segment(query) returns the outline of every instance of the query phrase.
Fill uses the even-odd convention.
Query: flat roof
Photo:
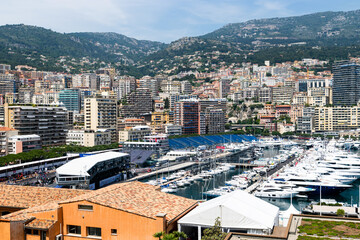
[[[106,152],[104,153],[96,154],[84,157],[77,158],[73,160],[72,160],[60,167],[56,169],[56,174],[75,176],[88,176],[90,175],[86,172],[89,170],[97,163],[120,157],[128,156],[130,155],[126,153],[112,152]]]

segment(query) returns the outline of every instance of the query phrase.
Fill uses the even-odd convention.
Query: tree
[[[166,98],[164,102],[164,107],[165,109],[169,109],[170,107],[170,103],[168,98]]]
[[[275,136],[281,136],[280,132],[276,131],[272,131],[272,135]]]
[[[345,216],[345,210],[343,209],[337,209],[337,213],[336,211],[337,216],[341,217]]]
[[[153,235],[154,238],[158,238],[160,240],[178,240],[180,238],[187,238],[187,235],[183,232],[181,232],[175,231],[171,233],[159,232],[158,232],[154,234]]]
[[[220,217],[217,217],[215,221],[215,225],[209,228],[204,230],[204,235],[202,238],[202,240],[221,240],[225,239],[225,238],[227,234],[222,231],[221,226]]]

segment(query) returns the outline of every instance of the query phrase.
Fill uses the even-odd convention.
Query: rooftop
[[[125,153],[113,152],[104,152],[106,153],[102,153],[74,159],[56,169],[57,174],[67,175],[72,176],[76,176],[81,175],[88,176],[90,175],[86,172],[89,170],[96,164],[99,162],[106,161],[112,159],[121,157],[129,155]]]
[[[124,211],[151,218],[155,218],[160,213],[166,213],[166,220],[171,221],[186,211],[197,205],[197,201],[170,194],[164,193],[158,190],[158,187],[136,181],[134,182],[130,182],[115,184],[68,200],[59,203],[59,205],[73,202],[86,201]]]
[[[66,189],[52,188],[42,187],[24,186],[12,185],[0,184],[0,206],[3,207],[24,208],[28,208],[40,205],[43,205],[52,202],[65,200],[89,192],[86,190],[80,190]]]

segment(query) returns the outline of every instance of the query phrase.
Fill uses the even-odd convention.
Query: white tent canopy
[[[220,217],[221,227],[224,228],[234,230],[245,230],[248,232],[261,232],[265,230],[267,232],[272,231],[273,227],[278,225],[279,213],[279,208],[256,197],[243,191],[240,190],[212,199],[206,202],[202,203],[197,207],[179,220],[178,223],[181,226],[196,226],[209,227],[213,226],[217,217]]]

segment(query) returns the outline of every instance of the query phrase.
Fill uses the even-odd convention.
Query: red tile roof
[[[145,183],[137,182],[129,182],[125,183],[121,183],[112,185],[68,200],[59,203],[60,205],[84,200],[90,202],[132,213],[148,217],[153,218],[160,213],[165,213],[168,221],[172,220],[186,211],[197,205],[197,201],[159,191],[157,187]]]
[[[0,206],[3,207],[24,208],[28,208],[36,206],[43,205],[48,203],[57,201],[61,201],[81,195],[90,191],[88,190],[61,189],[55,188],[42,187],[24,186],[12,185],[0,184]]]
[[[43,229],[48,229],[54,225],[56,221],[55,220],[39,219],[35,219],[30,222],[26,224],[27,229],[28,228]]]

